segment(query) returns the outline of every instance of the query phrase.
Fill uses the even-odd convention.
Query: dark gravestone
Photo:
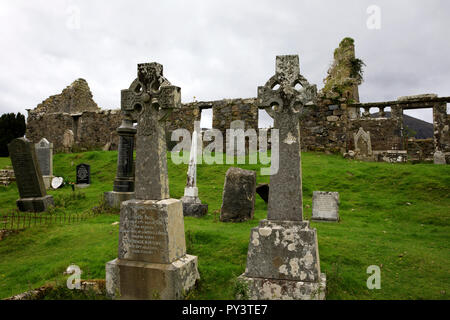
[[[46,211],[49,206],[54,204],[53,197],[46,194],[46,191],[40,168],[38,163],[35,151],[35,145],[25,138],[16,138],[8,146],[8,148],[15,175],[20,196],[16,203],[20,211],[28,211],[39,212]]]
[[[253,218],[254,212],[256,181],[256,172],[233,167],[232,167],[227,170],[225,181],[223,195],[223,201],[221,209],[220,221],[225,222],[239,222],[248,220]]]
[[[105,202],[109,207],[120,208],[120,204],[124,201],[129,200],[134,198],[134,166],[133,153],[136,130],[133,126],[133,121],[130,112],[122,111],[123,117],[122,124],[117,130],[119,136],[118,155],[116,177],[114,183],[113,191],[105,192],[104,195]]]
[[[78,187],[83,186],[90,185],[91,182],[90,177],[90,165],[86,164],[81,164],[76,167],[76,183]]]
[[[269,184],[258,184],[256,188],[256,193],[266,202],[264,203],[268,203],[269,191]]]

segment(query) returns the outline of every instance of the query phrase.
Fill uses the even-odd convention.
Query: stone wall
[[[409,159],[415,161],[420,161],[433,162],[433,157],[435,149],[434,148],[434,143],[433,139],[419,139],[411,138],[407,140],[407,150]]]
[[[348,123],[348,132],[350,133],[347,138],[347,150],[355,150],[353,133],[357,133],[360,127],[366,132],[370,132],[372,150],[376,151],[391,150],[404,150],[404,143],[401,132],[400,120],[388,118],[372,118],[370,119],[364,119],[350,120]]]
[[[218,101],[214,101],[212,105],[213,115],[213,128],[218,129],[224,134],[228,128],[229,129],[232,121],[239,120],[245,121],[246,129],[253,129],[258,130],[258,109],[255,98],[250,98],[246,99],[226,99]]]
[[[38,105],[33,111],[37,113],[52,113],[59,112],[71,114],[86,111],[100,111],[100,109],[93,99],[93,96],[85,79],[78,79],[71,84],[71,85],[67,87],[59,94],[51,96]]]
[[[74,143],[71,151],[80,151],[100,149],[106,146],[104,145],[110,144],[109,149],[113,150],[117,149],[118,141],[117,129],[120,125],[122,117],[119,110],[109,110],[105,111],[86,111],[79,114],[57,113],[40,114],[38,113],[29,113],[27,124],[26,138],[35,143],[44,138],[53,143],[55,152],[69,151],[64,148],[64,132],[68,129],[74,133]]]

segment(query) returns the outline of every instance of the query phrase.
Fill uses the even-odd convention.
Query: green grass
[[[450,167],[427,164],[403,164],[369,163],[346,160],[339,156],[314,153],[302,153],[303,186],[305,218],[311,218],[312,192],[316,190],[340,192],[340,223],[311,223],[317,229],[321,268],[327,275],[328,299],[447,299],[450,287],[450,196]],[[52,282],[64,283],[67,277],[62,274],[70,264],[78,264],[83,271],[82,279],[105,278],[105,262],[117,257],[118,225],[111,225],[119,219],[119,215],[110,213],[96,216],[86,221],[68,225],[31,228],[0,241],[0,299]],[[196,289],[189,297],[193,299],[233,299],[234,279],[244,272],[250,231],[267,213],[267,205],[257,196],[254,219],[243,223],[223,223],[218,221],[225,173],[230,165],[203,165],[198,165],[198,185],[200,199],[209,205],[208,215],[202,218],[185,217],[185,228],[188,253],[198,256],[201,279]],[[79,213],[91,210],[95,206],[100,206],[101,193],[111,190],[115,174],[117,152],[94,151],[74,154],[58,154],[54,156],[54,175],[64,177],[66,181],[75,181],[75,166],[83,162],[91,164],[92,185],[74,198],[70,187],[48,192],[53,195],[58,206],[52,213]],[[174,166],[169,157],[169,176],[171,197],[178,198],[182,197],[186,178],[187,165]],[[0,206],[2,212],[15,209],[15,201],[18,196],[16,184],[0,188]],[[381,265],[381,290],[368,290],[366,268],[371,265]],[[260,176],[259,165],[235,165],[247,169],[257,170],[257,183],[268,182],[269,176]],[[0,168],[10,161],[0,157]]]

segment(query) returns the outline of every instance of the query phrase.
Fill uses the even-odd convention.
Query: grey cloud
[[[426,1],[417,0],[379,1],[354,0],[340,1],[180,1],[61,1],[57,0],[33,1],[0,1],[0,113],[21,111],[34,106],[50,95],[58,93],[75,79],[81,77],[88,81],[97,103],[104,108],[118,108],[120,104],[120,90],[128,86],[135,76],[137,62],[158,61],[164,65],[166,76],[175,84],[182,87],[182,101],[203,100],[256,96],[256,87],[264,83],[274,72],[275,55],[295,53],[300,55],[301,71],[311,83],[315,83],[321,88],[335,48],[343,37],[349,36],[355,38],[357,56],[366,61],[365,82],[360,89],[362,101],[379,101],[409,94],[435,92],[442,96],[449,95],[450,81],[450,44],[444,41],[450,26],[450,3],[444,0]],[[382,22],[381,30],[367,30],[367,7],[373,4],[380,6]],[[79,9],[80,29],[69,29],[72,6]],[[420,112],[418,117],[429,118]]]

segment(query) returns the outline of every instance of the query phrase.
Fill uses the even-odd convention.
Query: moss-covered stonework
[[[327,76],[324,80],[325,86],[322,91],[326,98],[334,100],[334,102],[342,102],[343,100],[347,102],[359,102],[358,86],[363,82],[362,73],[362,68],[364,64],[360,59],[355,58],[355,53],[354,40],[351,38],[344,38],[334,52],[334,60],[329,70]]]
[[[34,109],[33,112],[40,113],[51,113],[58,112],[69,113],[71,114],[86,111],[100,111],[100,109],[93,99],[93,96],[86,80],[82,79],[77,79],[70,85],[63,90],[61,94],[51,96],[45,100]]]

